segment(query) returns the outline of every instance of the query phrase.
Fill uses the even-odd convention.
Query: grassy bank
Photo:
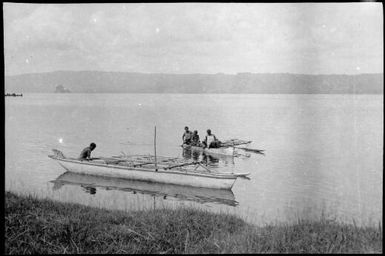
[[[328,220],[321,220],[317,222],[300,221],[296,224],[290,225],[255,227],[234,216],[225,214],[217,214],[189,209],[169,210],[152,210],[136,212],[111,211],[83,206],[75,204],[63,203],[21,196],[6,191],[5,198],[5,254],[86,253],[262,253],[360,253],[382,253],[382,227],[374,228],[361,228],[350,225],[339,224]]]

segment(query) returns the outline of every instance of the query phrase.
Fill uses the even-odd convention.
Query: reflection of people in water
[[[194,161],[198,161],[200,154],[200,152],[199,151],[196,151],[192,152],[192,158]]]
[[[85,192],[90,194],[92,195],[96,194],[96,188],[94,187],[81,185],[81,186]]]
[[[183,152],[182,155],[184,159],[188,160],[193,159],[194,161],[198,161],[200,154],[200,152],[198,151],[193,151],[190,149],[186,149],[188,148],[184,149],[183,148]]]
[[[53,190],[57,190],[61,188],[64,184],[65,183],[59,182],[54,182]]]
[[[183,158],[184,158],[188,160],[192,158],[192,153],[191,149],[187,148],[184,148],[182,154]]]
[[[215,164],[219,163],[219,158],[213,157],[212,155],[203,153],[202,156],[202,161],[207,164],[212,164],[217,165]]]

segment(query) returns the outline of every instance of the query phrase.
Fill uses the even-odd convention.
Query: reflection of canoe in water
[[[234,195],[231,190],[227,190],[203,188],[188,187],[168,184],[156,183],[152,183],[141,181],[130,180],[97,176],[80,174],[68,172],[66,172],[53,181],[55,190],[66,184],[73,185],[78,185],[86,188],[93,189],[93,193],[96,193],[96,188],[101,188],[107,190],[117,190],[145,194],[155,196],[159,196],[164,198],[171,197],[181,200],[194,201],[201,203],[206,203],[210,202],[235,206],[239,203],[235,199]]]
[[[250,173],[232,173],[216,172],[206,167],[201,162],[188,162],[171,158],[157,158],[156,163],[153,156],[130,156],[120,157],[100,158],[90,161],[84,161],[72,158],[67,158],[58,150],[53,150],[55,154],[48,156],[55,160],[64,168],[69,171],[77,173],[129,179],[172,184],[187,186],[212,188],[219,189],[231,189],[235,181],[239,177],[245,177]]]

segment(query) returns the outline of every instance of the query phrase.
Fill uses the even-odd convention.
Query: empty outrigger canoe
[[[246,177],[251,173],[229,173],[217,172],[206,167],[200,162],[187,162],[177,158],[146,156],[139,155],[131,156],[103,157],[87,161],[74,158],[66,158],[60,150],[53,149],[54,155],[48,156],[58,162],[62,167],[68,171],[76,173],[101,176],[153,182],[165,183],[186,186],[211,188],[220,189],[231,189],[233,185],[238,177]]]

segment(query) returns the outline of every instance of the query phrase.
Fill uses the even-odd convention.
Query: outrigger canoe
[[[59,189],[63,186],[67,185],[78,186],[85,188],[94,188],[94,192],[96,193],[96,189],[115,190],[126,192],[138,193],[166,199],[170,198],[185,201],[192,201],[200,203],[213,203],[234,206],[238,205],[232,190],[217,189],[205,188],[189,187],[177,185],[160,183],[149,182],[123,179],[81,174],[69,172],[65,172],[51,182],[54,183],[54,189]]]
[[[238,151],[233,147],[228,147],[210,148],[206,148],[202,147],[183,144],[182,147],[184,149],[200,152],[206,153],[211,155],[226,156],[235,156],[239,155]]]
[[[76,173],[101,176],[153,182],[164,183],[186,186],[211,188],[220,189],[231,189],[238,177],[247,177],[250,173],[228,173],[214,171],[205,166],[200,162],[187,162],[182,159],[166,157],[155,157],[150,155],[146,156],[141,155],[108,157],[102,157],[91,160],[81,160],[74,158],[65,157],[61,151],[53,149],[54,155],[49,155],[50,158],[58,162],[58,164],[68,171]]]
[[[224,156],[233,156],[231,157],[240,156],[251,156],[246,154],[242,154],[241,151],[246,149],[247,150],[248,149],[244,147],[240,147],[238,146],[244,145],[248,145],[253,141],[248,141],[237,139],[231,139],[223,142],[222,142],[220,147],[216,148],[206,148],[199,146],[195,146],[184,144],[181,146],[185,149],[201,152],[213,155]]]

